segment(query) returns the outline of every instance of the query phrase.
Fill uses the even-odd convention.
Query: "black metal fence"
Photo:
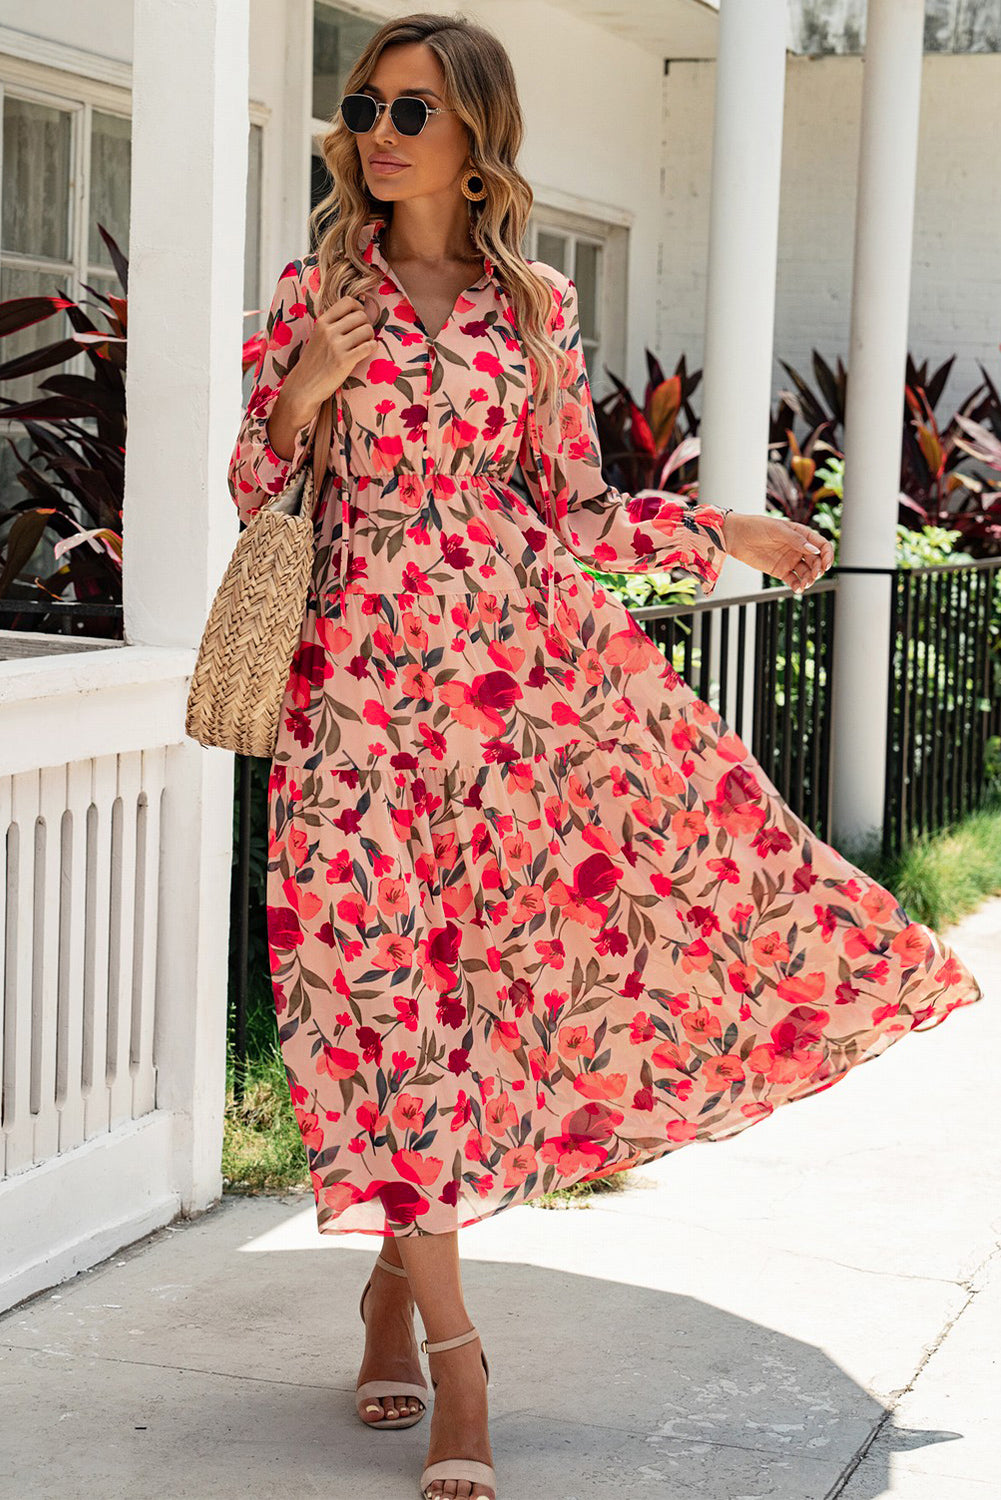
[[[741,738],[747,739],[747,703],[750,699],[750,736],[748,745],[762,769],[794,811],[825,840],[829,838],[830,804],[829,772],[831,684],[836,580],[830,577],[816,583],[803,595],[786,588],[767,588],[754,593],[717,600],[709,598],[691,604],[637,609],[632,613],[702,700],[710,704]],[[753,661],[748,664],[749,615],[753,622]]]
[[[981,803],[988,782],[991,739],[1001,733],[1001,557],[968,564],[892,570],[887,579],[893,592],[883,852],[897,851],[919,833],[939,830]],[[825,840],[830,838],[830,761],[833,655],[838,571],[834,568],[803,595],[774,585],[742,596],[636,609],[632,612],[690,686],[747,742],[754,757],[792,810]],[[231,1027],[237,1096],[242,1093],[244,1059],[248,1051],[248,1013],[270,1005],[264,897],[267,839],[265,789],[269,762],[237,757],[231,937]]]
[[[883,839],[884,851],[898,852],[918,836],[947,827],[979,805],[985,789],[991,741],[1001,733],[1001,557],[971,563],[895,570],[893,582]]]
[[[87,619],[100,618],[121,622],[123,614],[122,603],[55,599],[47,600],[31,600],[11,598],[0,598],[0,630],[28,629],[53,634],[84,634]],[[115,638],[121,638],[121,631],[117,630]]]

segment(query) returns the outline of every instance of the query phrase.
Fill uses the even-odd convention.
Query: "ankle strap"
[[[385,1270],[395,1275],[406,1278],[407,1274],[404,1268],[397,1266],[385,1259],[380,1254],[377,1258],[376,1263]]]
[[[478,1337],[478,1330],[474,1327],[466,1332],[450,1339],[436,1342],[429,1342],[426,1338],[421,1341],[420,1349],[426,1353],[444,1351],[464,1344]]]

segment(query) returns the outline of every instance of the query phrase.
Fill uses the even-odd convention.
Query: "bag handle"
[[[326,397],[322,403],[320,408],[312,444],[313,493],[312,502],[314,515],[318,502],[323,480],[328,468],[331,453],[334,447],[333,426],[332,397]]]
[[[344,424],[341,389],[337,388],[336,392],[324,399],[319,410],[312,446],[312,464],[313,480],[312,513],[314,522],[323,483],[332,454],[336,456],[341,495],[341,538],[339,572],[339,584],[343,590],[346,580],[350,514],[349,484],[344,437]],[[336,432],[333,410],[336,401]]]

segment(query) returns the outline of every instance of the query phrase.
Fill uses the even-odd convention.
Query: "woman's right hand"
[[[297,400],[315,409],[344,383],[347,377],[362,360],[372,358],[379,347],[372,324],[359,298],[344,295],[316,318],[299,359],[287,379],[293,381]]]
[[[324,400],[340,387],[354,368],[361,362],[372,357],[379,347],[372,324],[365,313],[359,299],[345,295],[316,319],[304,344],[299,358],[282,383],[266,424],[267,441],[279,459],[288,459],[294,454],[298,434],[308,428]]]

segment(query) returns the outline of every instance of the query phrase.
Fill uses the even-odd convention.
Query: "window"
[[[265,133],[263,124],[254,120],[254,114],[264,118],[267,112],[250,102],[251,120],[249,131],[245,210],[245,249],[243,291],[243,320],[242,337],[244,341],[264,328],[273,289],[262,284],[262,249]],[[249,401],[255,382],[255,369],[253,365],[244,372],[242,390],[244,405]]]
[[[600,240],[549,225],[542,219],[532,217],[529,228],[529,240],[533,247],[528,253],[528,258],[539,260],[561,271],[573,280],[577,289],[582,343],[589,373],[597,371],[601,341],[602,244]]]
[[[248,167],[246,190],[246,236],[244,278],[244,311],[258,309],[256,322],[248,319],[245,326],[245,336],[264,323],[261,307],[261,299],[265,294],[261,284],[262,187],[263,171],[263,128],[261,124],[251,123],[249,132]]]
[[[529,222],[527,242],[522,248],[527,258],[544,262],[570,277],[577,287],[582,346],[594,397],[601,398],[611,387],[603,367],[607,365],[624,379],[626,294],[625,277],[627,229],[535,203]]]
[[[378,24],[324,0],[315,0],[313,14],[313,92],[312,113],[315,126],[323,125],[332,118],[343,95],[346,77],[358,56],[379,28]]]
[[[120,294],[120,283],[99,226],[104,227],[128,259],[131,167],[131,116],[127,93],[79,78],[77,98],[52,91],[42,68],[38,68],[39,88],[24,82],[22,63],[16,82],[0,79],[2,106],[2,174],[0,178],[0,299],[55,293],[59,288],[83,302],[95,303],[84,284],[103,294]],[[250,124],[246,206],[246,250],[244,276],[245,337],[261,326],[261,275],[263,124]],[[71,335],[72,327],[66,314],[51,317],[4,340],[2,353],[5,362]],[[17,466],[8,444],[0,443],[0,499],[7,506],[23,493],[13,476]],[[3,396],[18,403],[39,395],[39,382],[54,372],[48,371],[4,382]],[[25,431],[21,422],[5,419],[0,407],[0,431],[16,438]],[[60,368],[67,373],[84,373],[87,357],[81,353]],[[98,326],[105,326],[99,305],[86,308]],[[111,93],[121,94],[120,108],[107,107]]]
[[[100,109],[83,100],[72,100],[3,85],[0,79],[3,102],[2,190],[0,194],[0,298],[49,294],[63,288],[72,298],[88,299],[84,282],[103,292],[121,290],[110,254],[97,226],[102,225],[128,255],[130,172],[130,122],[128,116]],[[69,335],[72,329],[67,316],[58,315],[8,338],[4,345],[5,360]],[[37,377],[30,375],[5,383],[5,395],[22,401],[37,393]],[[70,368],[82,369],[84,358],[81,354]]]
[[[127,90],[81,78],[66,93],[67,75],[10,59],[10,76],[4,76],[5,62],[0,62],[0,125],[0,299],[65,292],[72,298],[94,304],[85,283],[100,293],[121,289],[99,226],[103,226],[128,256],[130,180],[130,116]],[[4,339],[3,358],[8,361],[69,336],[73,330],[68,317],[62,312]],[[18,464],[8,442],[0,442],[0,504],[15,504],[24,493],[15,476]],[[11,401],[25,401],[39,395],[39,383],[54,372],[45,371],[5,381],[3,395]],[[4,417],[0,407],[0,436],[22,437],[24,424]],[[60,368],[67,373],[83,373],[87,363],[83,352]],[[103,327],[97,307],[86,309]]]
[[[328,195],[332,184],[320,147],[320,140],[326,132],[343,96],[347,76],[357,57],[378,29],[378,24],[324,0],[314,0],[313,17],[313,78],[311,144],[311,210]],[[309,248],[314,251],[317,245],[313,241]]]

